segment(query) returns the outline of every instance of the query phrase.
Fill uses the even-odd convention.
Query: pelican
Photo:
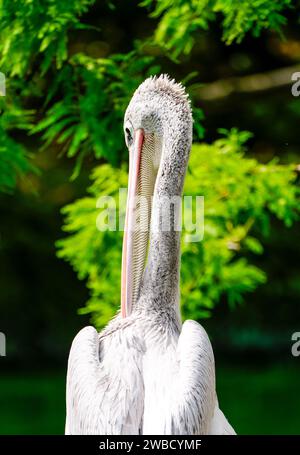
[[[219,408],[215,387],[215,368],[213,350],[207,334],[202,326],[195,321],[187,320],[182,325],[179,306],[180,232],[174,225],[179,215],[177,209],[165,210],[167,200],[182,196],[183,186],[192,140],[192,114],[189,100],[184,88],[166,75],[146,79],[135,92],[125,113],[124,126],[125,139],[129,152],[129,177],[122,259],[121,298],[121,312],[99,333],[92,327],[86,327],[79,332],[73,341],[69,357],[67,379],[67,405],[66,434],[127,435],[181,435],[236,434]],[[164,216],[170,223],[171,229],[163,229],[160,221]]]

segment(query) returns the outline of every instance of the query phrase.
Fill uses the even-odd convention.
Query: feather
[[[140,250],[133,262],[134,288],[132,311],[129,317],[122,318],[118,314],[99,335],[93,327],[86,327],[75,337],[70,351],[67,378],[67,407],[66,434],[131,435],[135,434],[162,435],[234,434],[234,431],[219,408],[215,388],[215,366],[213,352],[209,339],[203,327],[194,321],[187,321],[182,325],[179,311],[180,233],[174,227],[167,231],[153,228],[155,221],[165,214],[164,198],[182,195],[183,184],[192,140],[192,118],[190,102],[184,88],[166,75],[146,79],[136,91],[126,111],[125,126],[129,121],[135,129],[143,129],[145,138],[138,190],[149,202],[150,194],[154,190],[152,207],[139,205],[137,211],[140,221],[151,216],[148,257],[144,268],[147,251],[148,232],[135,233],[134,240],[140,246]],[[175,211],[167,212],[170,219],[176,220]],[[146,174],[155,168],[156,178]]]

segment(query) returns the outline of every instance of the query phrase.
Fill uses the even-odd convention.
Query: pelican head
[[[139,296],[139,292],[146,262],[149,237],[149,233],[152,223],[151,216],[153,215],[152,204],[156,196],[181,196],[185,172],[192,140],[192,117],[189,99],[182,85],[177,83],[165,75],[149,78],[140,85],[134,94],[125,113],[124,124],[125,141],[129,152],[129,172],[128,191],[125,226],[123,243],[121,295],[121,313],[123,317],[129,316]]]

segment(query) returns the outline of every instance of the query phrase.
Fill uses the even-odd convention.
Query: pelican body
[[[192,116],[190,103],[183,87],[163,75],[145,80],[135,92],[125,113],[124,126],[125,139],[129,152],[129,178],[122,260],[121,311],[99,334],[93,327],[87,327],[80,331],[73,341],[69,357],[67,380],[67,407],[66,434],[127,435],[179,435],[234,434],[234,431],[219,408],[215,388],[215,368],[213,352],[208,336],[202,326],[195,321],[187,320],[182,325],[179,307],[180,232],[175,225],[180,213],[172,202],[166,211],[166,202],[181,197],[192,140]],[[164,230],[164,221],[170,226]]]

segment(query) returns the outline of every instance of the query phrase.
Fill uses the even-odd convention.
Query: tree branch
[[[226,79],[222,79],[205,85],[197,90],[195,94],[200,100],[211,101],[216,101],[220,99],[225,98],[233,94],[256,93],[254,92],[266,91],[274,88],[288,85],[292,83],[291,77],[293,73],[300,71],[300,64],[278,69],[263,73],[260,73],[242,77],[234,77]]]

